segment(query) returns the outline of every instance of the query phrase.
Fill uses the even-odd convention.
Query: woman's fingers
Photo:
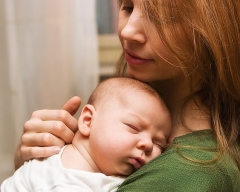
[[[56,146],[46,147],[35,147],[21,146],[20,150],[22,155],[23,153],[24,155],[23,159],[28,160],[32,159],[33,158],[40,158],[47,157],[51,156],[60,152],[60,148]]]
[[[81,99],[79,97],[75,96],[70,99],[70,100],[66,102],[62,108],[62,109],[67,111],[72,115],[74,115],[77,111],[79,108],[81,104]]]
[[[72,116],[76,113],[79,108],[81,103],[81,99],[76,96],[72,98],[63,106],[62,110],[40,110],[33,112],[33,113],[29,121],[26,122],[24,126],[24,132],[22,136],[22,139],[15,154],[14,161],[16,169],[20,167],[24,162],[26,160],[43,157],[48,157],[53,155],[59,152],[60,148],[66,143],[71,143],[78,126],[77,120]]]
[[[38,133],[31,132],[23,134],[21,143],[22,143],[21,147],[20,148],[20,153],[22,154],[22,158],[25,160],[28,160],[33,158],[46,157],[50,156],[59,152],[61,147],[65,144],[63,140],[49,133]]]
[[[77,121],[71,114],[64,110],[50,110],[44,109],[46,110],[42,110],[34,111],[32,114],[30,121],[34,119],[38,119],[44,121],[60,121],[64,123],[67,127],[73,131],[75,131],[77,127]]]
[[[22,139],[15,154],[14,159],[15,169],[18,169],[24,162],[24,161],[36,158],[48,157],[53,155],[59,153],[61,147],[65,144],[63,140],[48,133],[38,133],[31,132],[23,134]]]
[[[62,121],[56,120],[43,121],[39,119],[32,119],[26,122],[24,126],[24,130],[25,134],[23,134],[22,139],[22,143],[23,145],[32,146],[60,146],[65,143],[71,143],[75,133],[68,128],[75,129],[73,130],[77,129],[77,120],[71,116],[69,116],[73,118],[71,122],[66,122],[67,120]]]

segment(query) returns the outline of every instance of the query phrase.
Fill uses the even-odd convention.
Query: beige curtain
[[[22,133],[24,122],[30,118],[31,114],[34,110],[46,108],[51,109],[58,109],[71,97],[75,95],[80,95],[84,104],[98,82],[98,52],[95,7],[95,0],[0,0],[0,88],[0,99],[1,103],[0,108],[0,183],[13,173],[13,155]]]

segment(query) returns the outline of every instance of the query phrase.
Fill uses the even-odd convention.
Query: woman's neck
[[[188,84],[184,77],[177,77],[174,79],[165,80],[161,81],[158,81],[150,83],[151,86],[159,93],[166,103],[170,111],[173,118],[177,115],[183,103],[185,98],[189,95],[190,91],[189,85]]]
[[[84,171],[93,172],[101,172],[97,165],[92,158],[87,149],[87,139],[84,139],[78,131],[77,131],[72,142],[72,144],[70,144],[65,148],[61,157],[62,163],[65,168],[76,169]]]
[[[176,137],[187,134],[191,132],[206,129],[211,129],[211,125],[207,109],[202,106],[200,101],[196,97],[194,100],[190,100],[185,103],[186,99],[190,94],[190,89],[189,85],[187,81],[184,77],[180,77],[174,79],[151,83],[152,87],[156,89],[162,97],[166,103],[170,111],[172,120],[172,131],[171,135],[169,139],[170,143]],[[184,104],[184,108],[182,108],[183,106]],[[184,124],[183,121],[181,121],[184,120]]]

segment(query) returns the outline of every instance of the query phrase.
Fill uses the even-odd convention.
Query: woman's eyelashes
[[[127,0],[125,1],[123,1],[121,5],[121,10],[125,11],[129,13],[131,13],[133,11],[134,7],[133,3],[131,1]]]
[[[123,5],[121,9],[122,10],[126,11],[130,13],[132,12],[134,7],[133,6],[129,6]]]

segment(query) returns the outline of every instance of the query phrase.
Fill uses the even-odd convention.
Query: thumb
[[[75,96],[73,97],[66,102],[62,108],[62,109],[67,111],[68,112],[72,115],[74,115],[78,110],[81,104],[81,98],[77,96]]]

